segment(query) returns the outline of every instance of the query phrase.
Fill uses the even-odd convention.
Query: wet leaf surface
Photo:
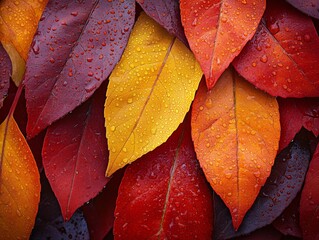
[[[303,12],[308,15],[313,17],[319,19],[319,1],[315,0],[309,0],[305,1],[303,0],[286,0],[286,1],[299,10]]]
[[[0,43],[0,108],[2,108],[4,100],[7,97],[10,83],[11,64],[10,59],[2,45]]]

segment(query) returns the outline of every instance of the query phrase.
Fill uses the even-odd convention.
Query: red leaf
[[[296,10],[288,4],[283,1],[268,1],[264,17],[254,37],[246,46],[238,57],[234,60],[233,64],[238,72],[245,78],[257,87],[275,96],[288,97],[304,97],[319,96],[319,69],[317,66],[319,51],[319,38],[317,34],[313,23],[311,19]]]
[[[278,101],[280,109],[281,135],[279,150],[281,150],[287,146],[293,139],[295,135],[299,132],[302,127],[304,127],[308,130],[314,133],[315,137],[319,135],[319,98],[290,99],[282,99],[278,98]]]
[[[181,22],[180,17],[179,0],[157,0],[155,5],[153,0],[137,0],[137,1],[145,12],[152,18],[162,26],[170,33],[177,37],[183,42],[187,45],[187,42]]]
[[[72,113],[48,128],[45,138],[42,152],[44,169],[54,192],[59,202],[63,216],[66,220],[70,218],[76,209],[89,200],[97,195],[97,194],[109,180],[104,176],[107,163],[108,155],[103,116],[105,93],[105,86],[94,95],[94,98],[86,102]]]
[[[53,122],[60,118],[89,98],[108,76],[120,58],[125,47],[134,21],[135,4],[133,0],[122,1],[118,0],[110,1],[67,1],[51,0],[48,4],[39,24],[38,31],[29,54],[25,79],[28,120],[27,132],[29,137],[34,136]]]
[[[318,189],[319,183],[319,145],[318,145],[315,153],[310,163],[309,169],[306,178],[304,187],[301,195],[300,208],[300,223],[302,230],[303,235],[303,239],[308,240],[315,240],[319,239],[319,193]]]
[[[119,239],[170,239],[174,238],[181,239],[211,239],[212,229],[212,203],[210,190],[205,180],[205,178],[197,162],[193,148],[190,132],[190,124],[188,120],[174,132],[167,142],[162,145],[132,164],[127,168],[120,187],[115,214],[114,231],[115,237]]]
[[[7,96],[10,83],[11,63],[10,59],[8,55],[0,43],[0,108],[2,108],[4,100],[6,97]]]
[[[317,0],[286,0],[286,1],[299,10],[315,18],[319,19],[319,1]]]
[[[240,1],[234,0],[215,0],[211,1],[201,0],[192,1],[186,0],[181,0],[180,4],[182,23],[185,29],[185,33],[193,52],[201,66],[206,78],[206,83],[209,90],[215,85],[217,80],[233,60],[241,51],[244,46],[253,36],[265,9],[266,0],[244,0]]]

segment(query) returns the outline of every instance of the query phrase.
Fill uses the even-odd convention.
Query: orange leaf
[[[265,182],[270,173],[277,152],[280,133],[279,112],[277,102],[275,98],[255,88],[240,77],[233,71],[228,69],[221,77],[214,88],[208,92],[202,82],[194,101],[192,112],[192,136],[194,143],[196,153],[207,179],[210,183],[212,187],[223,200],[229,209],[232,215],[233,224],[236,230],[242,221],[244,216],[255,200],[261,187]]]
[[[236,0],[215,0],[211,1],[201,0],[192,1],[186,0],[181,0],[180,6],[181,10],[182,24],[184,25],[185,33],[191,48],[200,64],[206,78],[207,87],[210,89],[214,86],[217,80],[232,61],[240,52],[247,42],[251,39],[265,10],[266,0],[244,0],[240,1]]]
[[[34,158],[26,141],[13,118],[9,118],[9,121],[5,120],[0,126],[0,139],[1,159],[2,165],[0,181],[0,227],[1,239],[28,239],[31,233],[34,224],[40,198],[40,179],[38,170]]]

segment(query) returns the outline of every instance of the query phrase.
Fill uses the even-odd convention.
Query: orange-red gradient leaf
[[[203,83],[201,84],[194,101],[192,112],[192,136],[194,143],[196,153],[207,179],[215,191],[223,200],[231,212],[234,226],[236,230],[242,221],[245,214],[252,205],[261,187],[265,182],[270,173],[277,152],[280,133],[279,114],[278,105],[276,99],[256,89],[240,77],[233,71],[228,69],[225,72],[212,90],[208,91]]]
[[[2,167],[1,171],[0,180],[0,239],[28,239],[31,233],[35,220],[40,199],[40,178],[36,163],[29,147],[24,137],[20,131],[14,119],[10,117],[7,127],[6,126],[7,119],[0,126],[0,143]]]
[[[236,0],[197,0],[193,1],[185,0],[181,0],[180,4],[182,23],[184,27],[186,36],[189,42],[190,46],[201,66],[206,78],[207,87],[210,89],[214,86],[217,80],[232,61],[240,52],[245,45],[252,37],[256,30],[265,9],[266,0],[244,0],[240,1]]]

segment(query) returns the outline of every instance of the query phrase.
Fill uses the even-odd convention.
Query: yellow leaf
[[[12,79],[18,86],[21,81],[25,70],[25,63],[33,37],[36,31],[40,18],[48,0],[0,0],[0,40],[8,53],[10,57],[12,64]]]
[[[106,132],[110,154],[106,175],[109,176],[117,170],[132,162],[153,149],[165,142],[182,121],[189,109],[202,75],[200,68],[193,55],[179,40],[172,36],[158,24],[143,13],[138,19],[132,32],[127,46],[120,61],[112,73],[109,84],[105,106]]]
[[[38,170],[34,158],[24,137],[20,131],[14,119],[11,117],[6,128],[7,119],[0,126],[0,139],[1,159],[2,169],[1,168],[0,182],[0,239],[28,239],[31,233],[35,220],[38,208],[40,197],[40,179]]]

